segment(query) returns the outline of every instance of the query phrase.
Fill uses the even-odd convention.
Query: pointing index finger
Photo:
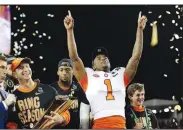
[[[73,16],[71,14],[71,12],[72,11],[68,10],[69,17]]]
[[[141,17],[142,12],[140,10],[138,19],[142,18]]]

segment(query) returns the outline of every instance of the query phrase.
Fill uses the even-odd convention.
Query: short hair
[[[139,90],[140,91],[144,90],[144,84],[136,83],[132,83],[134,84],[129,85],[127,89],[127,92],[128,96],[134,96],[132,95],[136,92],[135,91]]]
[[[0,55],[0,60],[7,62],[7,60],[5,56]]]

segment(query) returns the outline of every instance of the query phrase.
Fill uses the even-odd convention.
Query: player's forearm
[[[76,44],[74,35],[74,31],[72,28],[71,30],[67,30],[67,42],[69,53],[69,57],[74,61],[78,59],[79,57],[78,56]]]
[[[135,44],[133,49],[132,58],[136,60],[140,60],[143,48],[143,29],[138,27],[137,29],[136,38]]]

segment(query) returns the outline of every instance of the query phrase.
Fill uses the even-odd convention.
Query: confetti
[[[46,71],[46,67],[45,68],[44,66],[43,71]]]
[[[15,20],[17,20],[17,18],[15,17],[12,18]]]
[[[38,30],[34,31],[38,34],[39,33]]]
[[[42,44],[41,42],[40,44]]]
[[[177,55],[180,56],[180,54]]]
[[[178,19],[180,19],[180,15],[178,15]]]
[[[27,16],[23,13],[22,12],[22,17],[26,17]]]
[[[20,29],[17,29],[17,32],[20,32]]]
[[[150,23],[150,26],[153,26],[153,23]]]
[[[179,51],[179,49],[177,48],[174,49],[177,51]]]
[[[43,33],[43,36],[46,36],[46,33]]]
[[[48,39],[51,39],[51,36],[48,36]]]
[[[23,24],[23,27],[26,27],[26,24]]]
[[[19,6],[18,11],[20,11],[20,7]]]
[[[164,74],[164,77],[167,77],[167,74]]]
[[[38,24],[38,21],[35,21],[34,24]]]
[[[163,15],[159,15],[158,18],[160,19],[162,16]]]
[[[39,38],[42,38],[42,35],[39,35]]]
[[[26,46],[24,46],[24,49],[28,49],[28,47]]]
[[[167,14],[171,14],[170,11],[166,11]]]
[[[173,25],[175,22],[175,20],[172,20]]]
[[[33,44],[30,44],[30,47],[33,47]]]
[[[18,8],[18,6],[15,7]]]
[[[173,94],[172,99],[173,100],[175,100],[175,96]]]
[[[171,112],[174,112],[174,110],[171,110]]]
[[[172,41],[174,40],[174,38],[173,36],[172,39],[169,40]]]
[[[177,39],[179,39],[179,35],[178,34],[174,34],[174,37]]]
[[[21,51],[19,51],[17,55],[20,55],[21,53]]]
[[[179,64],[177,63],[179,63],[179,59],[175,59],[175,63]]]
[[[36,36],[36,34],[34,33],[31,35]]]
[[[175,8],[178,8],[178,5],[176,5]]]
[[[147,12],[150,14],[153,12],[151,11]]]
[[[23,32],[25,31],[25,28],[24,28],[20,31]]]
[[[14,35],[13,31],[12,33],[11,31],[11,35]]]
[[[162,22],[162,26],[165,26],[164,22],[163,24]]]
[[[176,23],[175,26],[178,26],[178,23]]]
[[[178,10],[177,12],[176,10],[176,14],[179,14]]]
[[[23,43],[25,40],[26,42],[26,38],[22,38]]]
[[[51,16],[51,14],[47,14],[47,16]]]
[[[181,31],[183,28],[181,27],[180,28]]]
[[[171,46],[170,49],[173,49],[174,47],[175,46]]]
[[[23,23],[23,20],[21,20],[20,23]]]
[[[19,34],[15,33],[14,36],[15,37]]]
[[[22,13],[21,15],[20,13],[20,17],[23,17]]]
[[[29,63],[34,64],[34,61],[30,60],[32,61]]]
[[[169,112],[169,110],[170,109],[166,108],[165,107],[164,112]]]
[[[43,59],[43,56],[38,57],[41,59]]]
[[[169,110],[170,109],[173,107],[169,106]]]

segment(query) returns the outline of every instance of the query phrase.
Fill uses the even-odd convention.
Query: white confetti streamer
[[[17,20],[17,18],[15,17],[13,17],[13,20]]]
[[[51,39],[51,36],[48,36],[48,39]]]
[[[166,11],[167,14],[171,14],[170,11]]]
[[[28,48],[25,44],[24,49],[28,49]]]
[[[175,20],[172,20],[173,25],[175,22]]]
[[[43,33],[43,36],[46,36],[46,33]]]
[[[168,77],[168,75],[166,74],[164,74],[164,77]]]
[[[38,34],[39,33],[38,30],[34,31]]]
[[[179,64],[177,63],[179,63],[179,59],[175,59],[175,63]]]
[[[151,11],[147,12],[150,14],[153,12]]]
[[[162,16],[163,15],[159,15],[158,18],[160,19]]]
[[[25,31],[25,28],[24,28],[20,31],[23,32]]]
[[[38,21],[35,21],[34,24],[38,24]]]
[[[169,40],[172,41],[174,40],[174,38],[173,36],[172,39]]]
[[[15,37],[19,34],[15,33],[14,36]]]
[[[33,44],[30,44],[30,47],[33,47]]]
[[[178,34],[174,34],[174,37],[177,39],[179,39],[179,35]]]
[[[43,56],[39,56],[40,59],[43,59]]]
[[[162,26],[165,26],[165,23],[162,23]]]
[[[177,51],[179,51],[179,49],[177,48],[174,49]]]
[[[39,38],[42,38],[42,35],[39,35]]]
[[[44,66],[43,71],[46,71],[46,67],[45,68]]]

